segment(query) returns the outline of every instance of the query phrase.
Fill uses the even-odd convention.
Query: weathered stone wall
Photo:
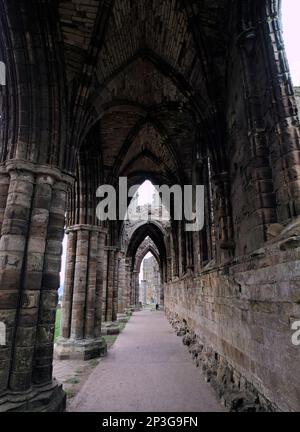
[[[299,250],[297,240],[285,242],[277,242],[229,265],[203,272],[199,277],[170,282],[165,287],[165,307],[171,322],[184,327],[185,331],[179,334],[184,335],[188,329],[193,338],[196,334],[191,351],[194,357],[201,364],[206,375],[214,385],[229,407],[233,409],[239,403],[241,409],[250,404],[250,409],[298,411],[300,397],[299,348],[292,344],[291,323],[300,319],[300,271]]]

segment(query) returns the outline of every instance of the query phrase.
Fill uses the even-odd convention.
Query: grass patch
[[[58,308],[56,312],[55,330],[55,342],[57,338],[60,337],[61,333],[61,315],[62,311],[61,308]]]
[[[126,324],[127,324],[129,320],[125,321],[127,322],[120,322],[119,324],[120,332],[122,332],[126,326]]]
[[[117,339],[117,335],[106,335],[104,336],[103,336],[108,347],[112,346],[116,340]]]
[[[76,391],[75,390],[71,388],[72,389],[68,388],[70,389],[64,389],[65,392],[68,398],[72,398],[76,395]]]
[[[94,368],[98,365],[100,361],[97,359],[93,359],[90,361],[90,365],[93,369]]]
[[[152,311],[156,309],[156,305],[154,304],[146,304],[145,306],[144,304],[144,309],[148,309],[148,310]]]
[[[66,384],[71,384],[73,385],[81,383],[79,382],[81,381],[74,377],[72,378],[70,378],[65,381]]]

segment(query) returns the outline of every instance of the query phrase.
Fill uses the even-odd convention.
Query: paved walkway
[[[193,363],[187,349],[183,346],[181,338],[177,337],[162,312],[143,310],[145,311],[135,313],[109,352],[107,357],[103,359],[91,374],[71,404],[69,411],[120,412],[189,412],[224,411],[209,384],[203,379],[200,372]]]

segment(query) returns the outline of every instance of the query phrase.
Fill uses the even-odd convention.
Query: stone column
[[[135,302],[135,275],[134,271],[131,271],[130,291],[130,307],[132,308],[134,306]]]
[[[164,284],[162,280],[160,283],[160,304],[161,310],[164,306]]]
[[[101,336],[101,316],[102,292],[102,256],[105,234],[100,227],[89,225],[77,225],[68,228],[68,245],[65,289],[63,301],[62,332],[62,337],[57,341],[55,353],[57,358],[62,359],[82,359],[86,360],[106,354],[106,344]]]
[[[217,242],[217,258],[218,262],[222,262],[232,257],[235,246],[233,236],[233,229],[231,212],[230,195],[229,175],[225,172],[213,176],[215,188],[214,189],[214,193],[216,212],[216,218],[217,222],[216,226]]]
[[[21,160],[11,160],[6,163],[6,169],[10,179],[8,193],[1,231],[0,248],[0,316],[6,327],[6,345],[0,347],[1,370],[0,375],[0,411],[41,409],[59,411],[65,408],[65,396],[60,385],[52,377],[53,344],[55,323],[55,313],[57,302],[57,291],[59,284],[60,261],[67,188],[72,179],[63,175],[60,171],[48,166],[37,165]],[[65,191],[60,196],[58,206],[57,193],[61,190]]]
[[[95,310],[95,337],[98,338],[101,336],[101,327],[103,319],[102,320],[103,304],[104,283],[105,275],[104,263],[105,257],[105,250],[106,237],[107,233],[106,230],[99,231],[98,244],[97,268],[96,275],[96,287]]]
[[[270,86],[272,89],[272,95],[269,106],[271,110],[272,119],[274,119],[273,134],[270,138],[268,144],[271,148],[272,167],[278,220],[281,223],[296,217],[300,216],[300,172],[299,167],[300,135],[299,122],[297,112],[297,107],[292,82],[290,76],[288,62],[286,57],[285,48],[281,28],[280,7],[275,9],[274,4],[279,2],[273,2],[270,0],[265,3],[265,14],[263,18],[263,23],[258,23],[264,27],[264,32],[257,30],[258,35],[261,39],[262,45],[265,44],[266,55],[264,57],[266,69],[268,69]]]
[[[125,259],[125,283],[124,302],[124,312],[126,313],[130,313],[131,297],[131,266],[127,261],[127,259]]]
[[[139,272],[137,271],[136,270],[135,287],[135,306],[139,311],[140,307],[139,290]]]
[[[102,322],[106,321],[107,313],[107,292],[108,272],[108,247],[104,247],[103,256],[103,284],[102,303]]]
[[[170,256],[168,257],[167,258],[167,281],[171,281],[172,279],[172,257]]]
[[[59,273],[61,268],[62,244],[64,235],[65,215],[68,189],[66,184],[62,182],[56,182],[52,188],[52,198],[49,213],[49,220],[47,234],[47,238],[44,250],[44,259],[43,266],[42,287],[39,300],[39,313],[37,321],[37,330],[34,357],[32,378],[34,383],[40,385],[49,382],[52,378],[53,340],[54,340],[55,322],[58,295],[57,295],[60,284],[60,277]],[[43,244],[43,238],[45,235],[41,226],[41,215],[44,216],[39,209],[35,214],[34,220],[32,220],[30,230],[35,234],[29,245],[28,252],[32,250],[33,263],[35,262],[37,255],[38,248]],[[50,192],[50,185],[47,181],[47,177],[40,177],[38,185],[40,186],[38,196],[36,193],[36,203],[40,202],[40,208],[43,202]]]
[[[116,249],[114,256],[114,263],[113,284],[113,295],[112,316],[112,321],[116,321],[117,320],[118,306],[118,302],[119,284],[120,280],[119,276],[120,266],[120,258],[119,253]]]
[[[61,333],[62,337],[66,339],[70,338],[71,322],[72,310],[73,288],[74,277],[75,269],[76,249],[77,237],[76,231],[70,230],[72,229],[67,229],[66,234],[68,238],[67,243],[67,251],[65,271],[65,279],[63,297],[62,307],[61,326]]]
[[[106,306],[106,310],[105,321],[110,322],[114,321],[114,296],[115,274],[115,248],[111,247],[109,247],[107,253],[107,283]]]
[[[106,318],[102,324],[102,334],[105,335],[110,334],[110,335],[119,333],[119,328],[117,320],[118,300],[118,248],[111,246],[105,248],[106,250],[106,282],[105,284],[106,288],[105,301],[103,305],[104,309],[103,312],[103,316]]]

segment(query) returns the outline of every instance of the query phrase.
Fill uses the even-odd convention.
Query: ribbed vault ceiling
[[[222,96],[221,86],[224,78],[226,37],[221,33],[226,17],[223,0],[180,1],[176,0],[107,0],[93,1],[60,1],[59,8],[70,92],[77,92],[82,110],[86,110],[85,125],[100,122],[98,138],[93,134],[103,165],[104,177],[107,181],[122,174],[137,177],[160,174],[174,180],[188,177],[191,169],[191,159],[197,138],[197,131],[202,120],[216,111],[216,105]]]

